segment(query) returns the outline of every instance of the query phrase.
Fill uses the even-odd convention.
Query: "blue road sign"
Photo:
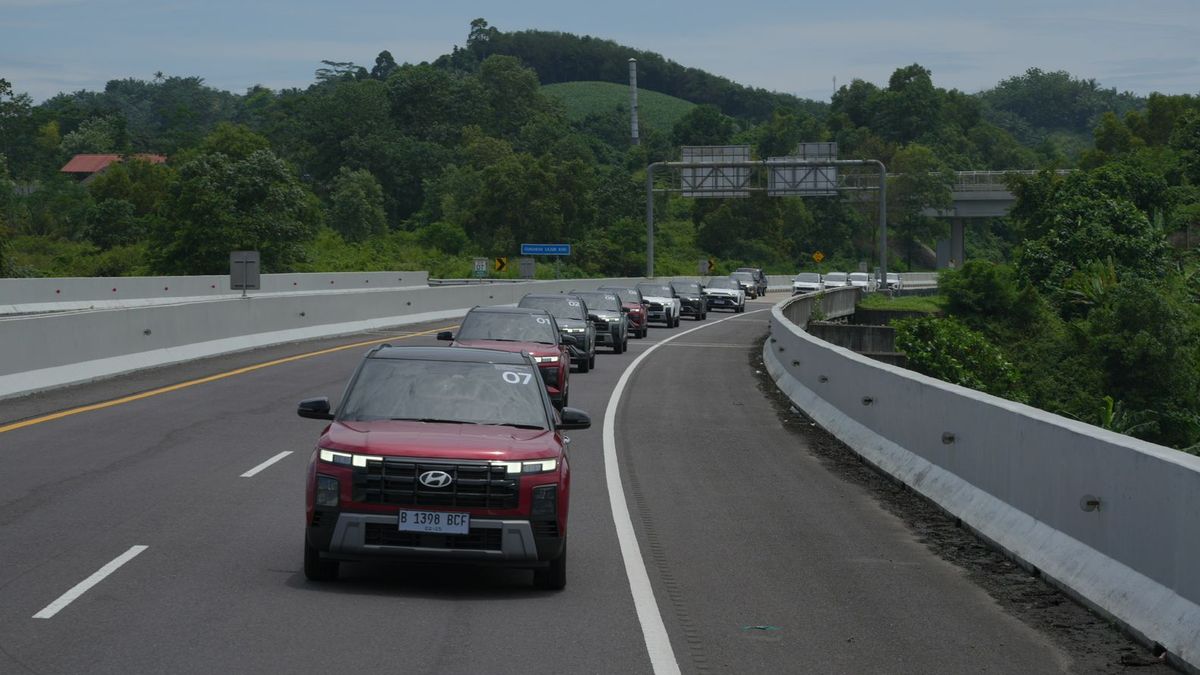
[[[521,246],[521,255],[537,255],[568,256],[571,254],[571,244],[537,244],[523,243]]]

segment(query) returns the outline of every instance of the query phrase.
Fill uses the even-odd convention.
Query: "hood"
[[[643,295],[643,298],[648,301],[661,303],[662,304],[669,304],[675,301],[677,299],[665,296],[661,296]]]
[[[704,293],[711,295],[723,295],[734,296],[739,295],[742,291],[738,289],[714,288],[706,288]]]
[[[622,316],[620,312],[616,312],[609,310],[603,311],[593,312],[596,316],[607,321],[612,321],[619,320]]]
[[[561,451],[555,432],[548,430],[519,429],[511,427],[462,424],[380,420],[365,422],[334,422],[321,438],[320,445],[331,450],[372,455],[475,460],[509,461],[554,456]]]
[[[623,302],[623,307],[630,309],[633,312],[640,312],[644,309],[640,303],[632,302]]]
[[[461,347],[478,348],[512,352],[526,352],[534,356],[554,356],[559,355],[560,349],[558,345],[548,343],[530,342],[519,342],[484,340],[455,340],[451,345]]]

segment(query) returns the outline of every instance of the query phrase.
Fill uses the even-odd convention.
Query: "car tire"
[[[735,313],[743,313],[745,310],[745,306],[743,305],[736,308]]]
[[[621,335],[619,333],[614,336],[613,353],[616,354],[620,354],[624,352],[625,348],[625,342],[621,339]]]
[[[590,368],[589,360],[586,356],[578,361],[578,373],[585,373],[589,372]]]
[[[596,352],[594,350],[588,360],[588,365],[589,369],[594,369],[595,367]]]
[[[567,549],[564,541],[563,549],[559,556],[550,562],[549,566],[544,569],[535,569],[534,574],[534,586],[543,590],[562,590],[566,584],[566,563]]]
[[[338,576],[339,565],[338,561],[321,559],[317,549],[305,541],[304,548],[304,575],[309,581],[318,582],[328,582],[335,581]]]

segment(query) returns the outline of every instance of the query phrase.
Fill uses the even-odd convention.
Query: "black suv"
[[[734,272],[745,272],[751,274],[754,282],[754,294],[756,297],[766,295],[768,288],[768,281],[766,276],[761,268],[745,267],[740,267]]]
[[[586,303],[578,297],[573,295],[527,294],[518,302],[518,307],[544,309],[554,317],[562,334],[574,338],[577,345],[571,346],[572,360],[578,367],[579,373],[585,373],[595,366],[596,349],[595,334],[595,327],[589,319]]]
[[[688,281],[672,281],[670,283],[676,294],[681,304],[680,314],[693,317],[697,321],[706,319],[707,305],[703,287],[700,283]]]

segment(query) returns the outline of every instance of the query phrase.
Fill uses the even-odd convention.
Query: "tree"
[[[334,181],[329,218],[329,224],[349,241],[361,241],[371,236],[385,232],[387,228],[386,217],[383,205],[383,193],[379,183],[370,172],[362,169],[352,170],[343,166]]]
[[[719,109],[711,105],[700,105],[693,108],[675,123],[672,129],[672,143],[677,146],[690,145],[719,145],[728,144],[735,130],[735,126],[732,119],[722,114]]]
[[[61,149],[65,156],[69,157],[83,153],[114,153],[122,150],[119,140],[122,133],[120,120],[113,116],[88,119],[75,130],[67,134],[62,138]]]
[[[155,230],[153,266],[159,274],[217,274],[226,272],[230,250],[260,250],[263,272],[286,271],[303,258],[303,244],[315,234],[320,219],[314,196],[303,187],[284,163],[269,151],[259,150],[242,160],[235,160],[221,153],[202,155],[180,167],[180,179],[174,192],[170,210],[171,220]]]
[[[916,63],[896,70],[890,78],[888,88],[879,94],[876,114],[873,123],[877,131],[887,139],[901,143],[909,143],[916,140],[929,130],[937,128],[941,124],[942,102],[940,92],[934,88],[930,71]]]
[[[222,122],[208,135],[203,139],[198,148],[199,152],[205,154],[213,154],[220,153],[233,160],[243,160],[258,152],[270,151],[270,142],[264,137],[254,132],[244,125]]]
[[[1016,371],[999,350],[982,335],[953,319],[929,318],[906,319],[894,322],[896,330],[896,349],[906,354],[908,367],[929,376],[996,395],[1020,401],[1024,397],[1019,389]]]
[[[931,238],[942,232],[946,226],[934,218],[924,215],[924,210],[946,208],[951,204],[954,174],[928,147],[913,143],[896,152],[888,170],[896,175],[889,180],[888,201],[888,225],[904,245],[911,267],[911,258],[918,241]]]
[[[386,80],[389,75],[398,67],[391,53],[387,50],[383,50],[377,55],[374,66],[370,72],[370,78],[377,80]]]

